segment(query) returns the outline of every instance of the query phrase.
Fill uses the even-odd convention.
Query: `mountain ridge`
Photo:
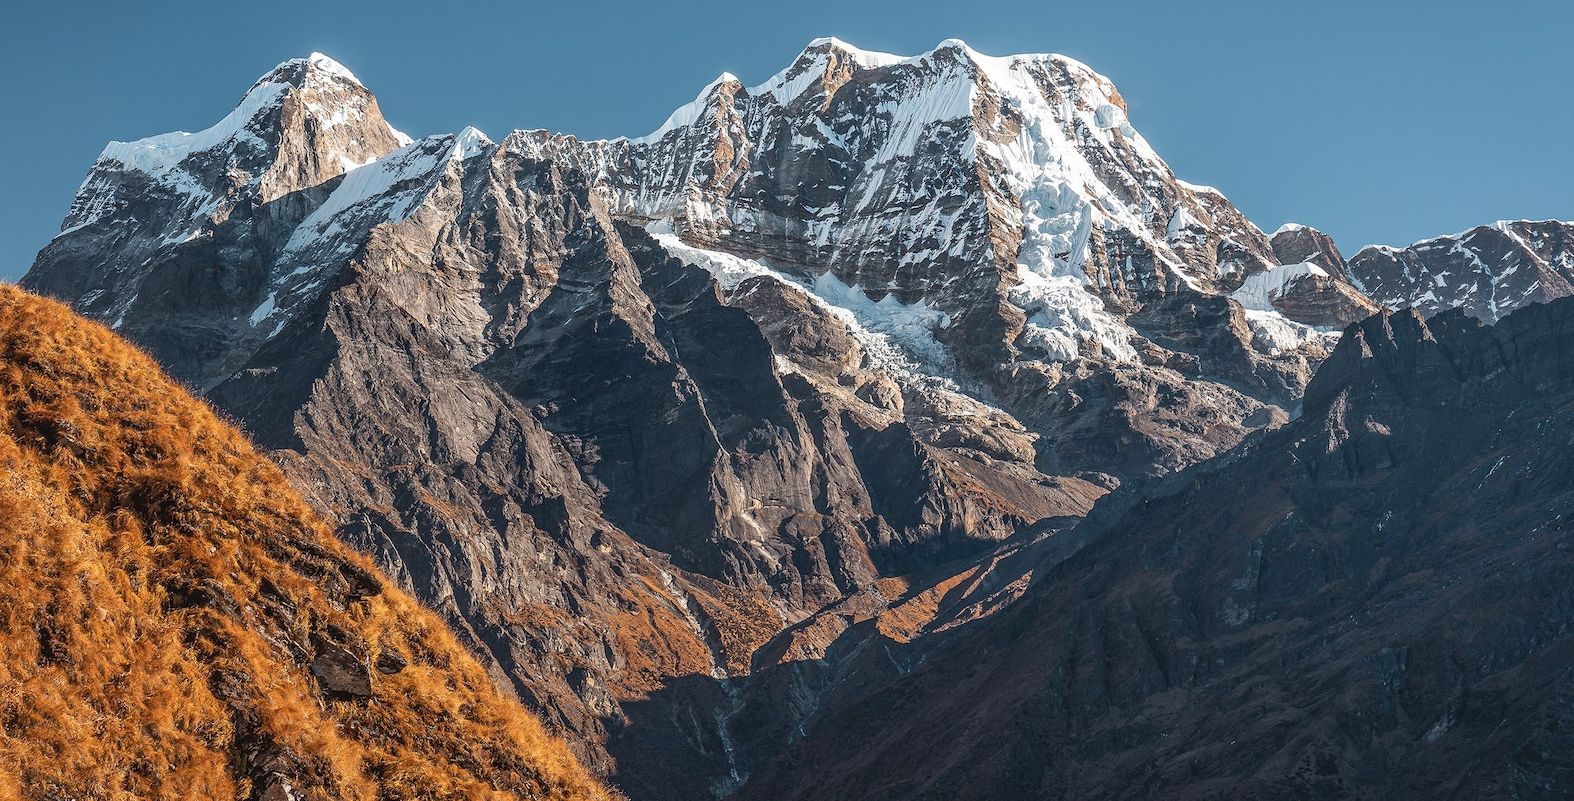
[[[1117,89],[1083,64],[1049,56],[990,58],[952,41],[911,59],[872,53],[818,39],[772,79],[751,88],[723,76],[646,138],[586,141],[542,131],[516,131],[496,142],[475,129],[401,142],[362,85],[310,59],[286,63],[312,91],[288,83],[250,137],[232,136],[171,166],[210,193],[193,204],[118,161],[99,162],[84,185],[83,213],[42,251],[23,285],[64,298],[123,332],[246,426],[345,539],[439,610],[491,672],[574,741],[581,757],[637,798],[719,797],[743,787],[816,720],[834,718],[873,652],[901,670],[921,663],[965,627],[1014,608],[1056,562],[1085,545],[1084,515],[1288,423],[1343,326],[1378,310],[1332,241],[1311,228],[1264,234],[1215,189],[1180,181],[1130,124]],[[342,115],[316,101],[335,100],[362,113]],[[361,147],[383,152],[351,170]]]

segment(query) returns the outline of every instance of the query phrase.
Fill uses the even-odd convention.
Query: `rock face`
[[[1291,223],[1280,227],[1273,235],[1270,242],[1275,257],[1280,264],[1312,263],[1320,267],[1331,275],[1346,279],[1346,261],[1331,237],[1323,232],[1305,225]]]
[[[6,613],[0,617],[0,711],[0,796],[19,799],[105,798],[611,799],[557,740],[498,687],[437,619],[338,541],[288,486],[277,468],[131,345],[55,303],[0,286],[0,544]],[[366,655],[380,651],[401,668],[372,676]]]
[[[575,741],[583,757],[638,800],[724,796],[774,761],[806,722],[854,699],[866,661],[894,639],[923,652],[966,624],[1009,610],[1088,529],[1069,527],[1115,487],[1162,479],[1288,420],[1341,325],[1377,308],[1332,265],[1337,249],[1273,243],[1215,190],[1180,182],[1133,128],[1113,84],[1064,56],[987,57],[954,40],[908,59],[819,39],[779,74],[752,88],[724,75],[648,137],[595,142],[518,130],[495,142],[475,129],[410,141],[383,123],[374,99],[344,68],[321,56],[281,64],[211,130],[110,146],[95,164],[59,236],[41,252],[24,285],[64,298],[133,339],[256,436],[336,531],[445,616],[498,679]],[[396,663],[358,651],[321,666],[345,698],[399,671]]]
[[[1569,449],[1547,445],[1573,439],[1574,370],[1561,355],[1574,346],[1574,300],[1521,309],[1489,329],[1455,309],[1425,321],[1415,312],[1384,313],[1352,326],[1308,387],[1303,416],[1223,457],[1179,474],[1145,497],[1107,506],[1078,528],[1089,542],[1071,556],[1046,554],[1039,569],[1049,573],[1008,610],[963,629],[945,646],[880,637],[856,671],[862,680],[809,725],[780,761],[751,778],[737,798],[1211,798],[1216,797],[1305,798],[1568,797],[1574,790],[1569,733],[1574,718],[1568,661],[1574,651],[1569,516],[1574,509]]]
[[[1349,261],[1350,276],[1376,301],[1392,308],[1414,305],[1428,315],[1456,307],[1485,322],[1493,322],[1524,306],[1574,294],[1574,223],[1554,221],[1503,221],[1457,234],[1418,242],[1404,249],[1376,245],[1362,250]]]
[[[1348,283],[1337,276],[1343,273],[1342,267],[1331,271],[1313,260],[1269,269],[1249,277],[1231,296],[1249,312],[1282,314],[1326,326],[1339,326],[1360,320],[1377,311],[1380,307]],[[1265,324],[1274,318],[1269,316],[1262,319]]]

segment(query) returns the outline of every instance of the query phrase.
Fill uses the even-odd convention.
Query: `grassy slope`
[[[609,798],[562,745],[517,704],[503,697],[439,621],[336,541],[244,437],[167,378],[137,349],[58,304],[0,285],[0,797],[104,799],[239,798],[280,792],[285,782],[302,798]],[[366,665],[386,653],[409,664],[391,675],[373,669],[370,700],[329,700],[310,669],[315,655],[337,647]]]

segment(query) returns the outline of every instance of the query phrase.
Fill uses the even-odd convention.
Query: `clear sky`
[[[1401,244],[1503,218],[1574,218],[1574,3],[1516,1],[1143,2],[1136,0],[964,0],[733,2],[367,2],[19,2],[0,9],[0,109],[0,277],[17,278],[56,229],[86,170],[106,141],[209,126],[227,113],[254,79],[282,60],[320,50],[348,65],[375,93],[393,125],[416,136],[476,126],[497,138],[514,128],[545,128],[590,137],[646,134],[723,70],[757,83],[784,66],[815,36],[834,35],[864,48],[911,55],[956,36],[984,53],[1059,52],[1081,60],[1113,79],[1129,103],[1132,122],[1184,180],[1217,186],[1267,231],[1292,220],[1329,230],[1348,254],[1367,242]]]

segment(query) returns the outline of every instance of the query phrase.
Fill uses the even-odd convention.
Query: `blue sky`
[[[1030,0],[711,2],[318,3],[268,0],[256,3],[7,3],[0,15],[4,121],[0,128],[0,277],[17,278],[56,229],[76,188],[105,141],[207,127],[226,113],[255,78],[284,59],[320,50],[348,65],[376,93],[389,121],[413,136],[455,130],[471,123],[498,138],[512,128],[546,128],[591,137],[646,134],[723,70],[755,83],[778,71],[814,36],[834,35],[867,49],[909,54],[956,36],[985,53],[1058,52],[1078,58],[1113,79],[1131,106],[1131,120],[1184,180],[1217,186],[1264,229],[1294,220],[1329,230],[1348,254],[1367,242],[1400,244],[1502,218],[1574,218],[1574,61],[1568,53],[1574,5],[1560,2],[1141,2]]]

